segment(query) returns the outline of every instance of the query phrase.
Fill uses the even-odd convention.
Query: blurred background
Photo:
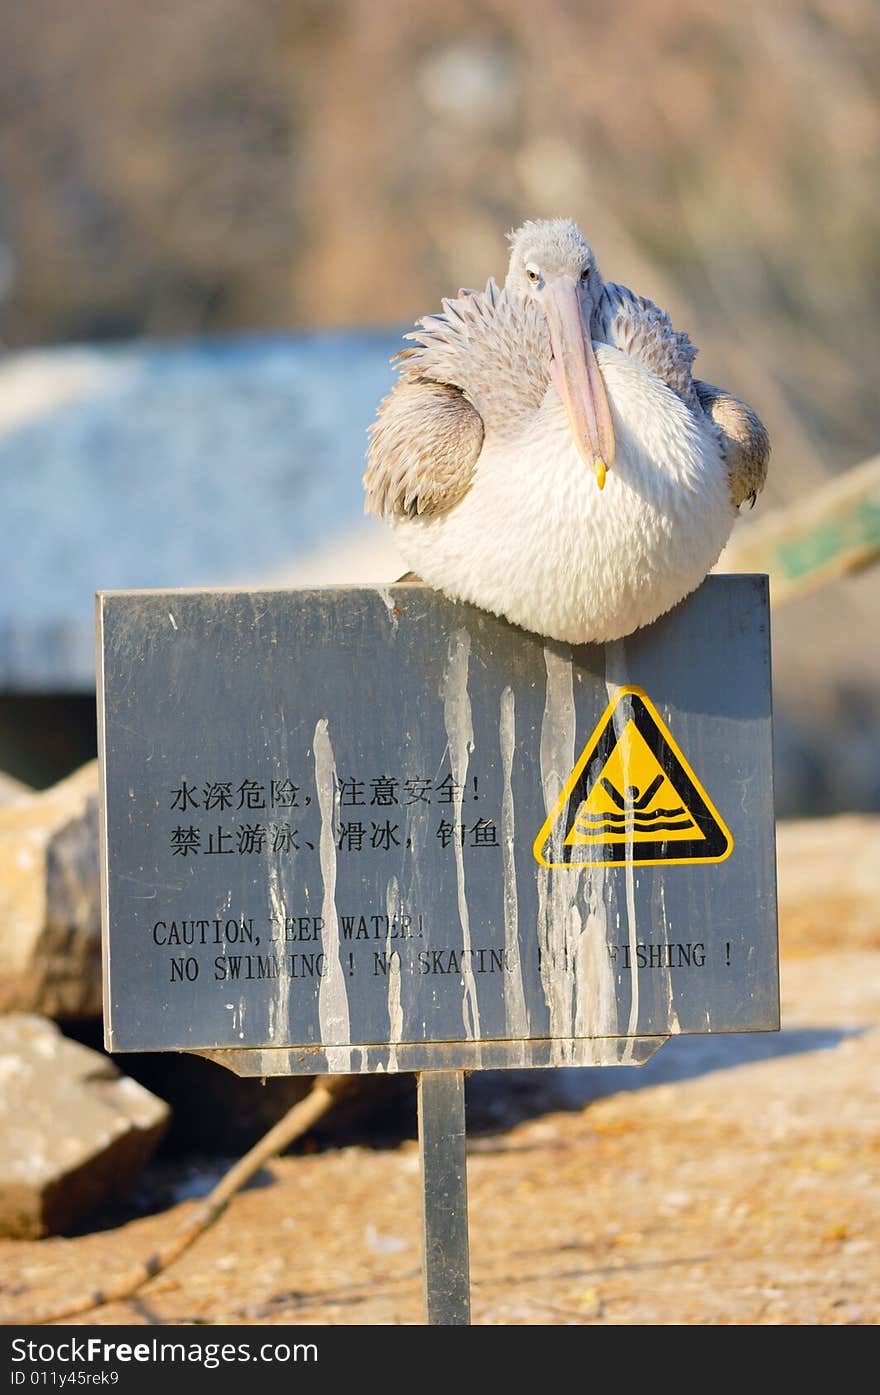
[[[53,1260],[67,1296],[82,1280],[77,1241],[23,1263],[20,1238],[79,1233],[114,1186],[130,1194],[123,1216],[183,1206],[217,1180],[221,1162],[138,1175],[166,1127],[173,1148],[225,1151],[248,1144],[307,1087],[295,1077],[261,1086],[192,1055],[126,1055],[120,1065],[148,1090],[108,1076],[102,1041],[93,605],[96,589],[394,580],[403,570],[387,532],[362,516],[365,431],[389,385],[400,335],[445,295],[505,273],[505,233],[527,217],[573,216],[593,244],[603,273],[662,304],[699,347],[698,374],[750,400],[774,443],[769,480],[755,510],[741,518],[719,568],[772,571],[777,813],[812,818],[778,825],[784,967],[783,1034],[673,1042],[643,1071],[482,1073],[468,1083],[471,1132],[540,1116],[510,1161],[516,1187],[492,1138],[474,1168],[479,1206],[508,1294],[511,1248],[540,1240],[523,1264],[554,1266],[587,1235],[600,1236],[604,1286],[622,1243],[656,1274],[651,1308],[616,1307],[632,1320],[697,1320],[849,1321],[845,1286],[864,1287],[877,1160],[868,1163],[868,1022],[875,1004],[880,819],[813,816],[880,809],[880,569],[867,564],[880,553],[880,179],[880,5],[872,0],[444,0],[0,0],[0,1065],[0,1228],[11,1288],[34,1322],[33,1293]],[[275,1265],[278,1233],[293,1226],[297,1264],[317,1266],[296,1288],[346,1286],[355,1241],[364,1284],[382,1297],[395,1264],[412,1276],[410,1308],[352,1308],[358,1321],[418,1316],[415,1213],[402,1205],[413,1155],[359,1153],[351,1171],[300,1171],[301,1157],[274,1166],[288,1186],[250,1191],[243,1217],[265,1216],[263,1252],[239,1235],[242,1256],[216,1250],[220,1316],[287,1312],[299,1293],[257,1301],[256,1254]],[[93,1254],[96,1286],[127,1252],[153,1252],[152,1232],[121,1232],[104,1212]],[[373,1141],[393,1081],[359,1078]],[[196,1246],[194,1297],[156,1299],[166,1315],[207,1310]],[[667,1263],[671,1231],[694,1256],[691,1289]],[[866,566],[809,589],[842,548]],[[730,1259],[708,1310],[706,1255]],[[831,517],[824,500],[861,480],[853,506]],[[602,1311],[595,1287],[580,1288],[574,1320]],[[788,548],[778,547],[770,564],[764,529],[780,527]],[[230,1310],[225,1292],[240,1270],[247,1291]],[[597,1098],[586,1125],[558,1116]],[[830,1317],[810,1305],[820,1275]],[[314,1204],[328,1175],[334,1207]],[[566,1177],[571,1199],[554,1221]]]
[[[6,532],[0,570],[0,769],[45,786],[93,752],[92,593],[100,587],[384,579],[400,574],[388,539],[361,519],[364,431],[391,377],[387,362],[402,329],[452,291],[505,272],[505,232],[527,216],[573,215],[594,244],[604,273],[665,305],[700,347],[699,374],[750,399],[769,427],[774,448],[769,483],[743,533],[772,510],[805,502],[828,480],[876,453],[880,437],[878,177],[880,8],[870,0],[749,0],[729,8],[701,0],[623,0],[614,6],[581,0],[452,0],[440,7],[410,0],[154,0],[0,2],[0,514]],[[880,576],[868,570],[781,608],[774,629],[779,812],[880,808],[880,653],[876,629]]]

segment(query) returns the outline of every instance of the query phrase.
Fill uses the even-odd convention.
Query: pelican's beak
[[[550,329],[552,351],[551,372],[554,383],[567,410],[574,441],[583,459],[594,472],[599,489],[604,488],[606,471],[614,463],[615,441],[611,415],[604,384],[592,346],[589,330],[584,326],[577,284],[572,276],[560,275],[547,282],[543,301]]]

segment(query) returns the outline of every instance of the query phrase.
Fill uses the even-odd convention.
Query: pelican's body
[[[564,228],[563,251],[569,260],[592,255],[572,224],[532,224],[516,234],[508,284],[444,302],[444,314],[422,321],[415,348],[403,353],[403,377],[382,408],[373,432],[366,482],[368,509],[389,516],[401,555],[422,579],[456,599],[469,601],[547,637],[574,643],[614,640],[652,621],[696,588],[716,561],[734,525],[738,503],[762,485],[767,439],[751,408],[691,377],[692,347],[660,310],[621,287],[593,283],[589,304],[581,290],[575,303],[566,271],[545,273],[563,283],[562,328],[536,297],[520,290],[513,274],[517,238],[533,230]],[[584,349],[574,349],[576,315],[583,319]]]
[[[718,441],[654,375],[611,347],[598,346],[597,358],[610,400],[617,442],[616,463],[601,493],[573,445],[564,407],[551,387],[531,422],[515,442],[485,440],[470,490],[451,511],[421,517],[395,516],[391,522],[401,557],[426,581],[454,598],[469,601],[547,636],[576,643],[614,639],[652,621],[697,586],[719,556],[734,523],[727,474]]]

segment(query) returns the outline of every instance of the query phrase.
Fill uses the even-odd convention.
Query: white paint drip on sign
[[[574,1005],[577,999],[578,948],[583,928],[577,902],[578,881],[582,874],[568,868],[556,869],[541,867],[538,873],[538,925],[542,985],[549,1012],[549,1031],[553,1064],[564,1064],[571,1058],[574,1032]],[[545,645],[546,691],[540,743],[541,778],[545,808],[548,817],[559,801],[563,786],[574,765],[575,715],[572,662]],[[551,832],[549,862],[561,863],[564,859],[565,818],[558,818]]]
[[[399,917],[401,909],[399,888],[397,878],[393,875],[388,882],[386,896],[386,908],[388,920],[388,926],[386,938],[386,957],[388,984],[389,1047],[387,1062],[387,1068],[389,1072],[397,1071],[397,1044],[401,1041],[403,1033],[403,1015],[400,953],[393,952],[391,934],[393,918]]]
[[[500,705],[499,734],[503,777],[501,823],[505,941],[507,968],[504,978],[505,1019],[508,1036],[523,1043],[522,1049],[525,1054],[525,1041],[529,1035],[529,1022],[525,998],[520,954],[515,849],[515,810],[512,786],[512,770],[515,747],[515,697],[510,685],[501,692]]]
[[[345,1071],[350,1069],[351,1049],[345,1043],[350,1043],[350,1021],[346,979],[340,956],[339,924],[335,899],[336,877],[336,844],[334,828],[334,814],[336,795],[336,777],[335,760],[326,718],[320,718],[316,725],[313,743],[316,787],[321,819],[319,842],[319,855],[323,884],[322,919],[322,946],[325,957],[325,971],[321,979],[318,998],[320,1032],[330,1070]]]
[[[396,632],[399,624],[399,617],[395,603],[388,587],[381,586],[377,586],[376,589],[388,612],[392,627],[392,632]]]
[[[466,897],[463,852],[459,831],[462,823],[462,805],[470,752],[474,747],[471,704],[468,689],[468,669],[471,635],[462,627],[450,634],[446,667],[441,688],[444,705],[444,716],[454,787],[454,818],[455,834],[453,841],[455,856],[459,915],[462,933],[463,961],[463,999],[462,1012],[466,1039],[478,1039],[480,1035],[479,1009],[472,963],[468,905]]]
[[[626,843],[625,879],[631,991],[627,1036],[632,1039],[637,1034],[639,1010],[639,988],[637,954],[637,930],[633,855],[634,851],[634,835],[630,829]],[[621,687],[626,686],[628,681],[625,644],[622,639],[605,645],[606,675],[606,688],[610,702],[615,700]],[[613,716],[616,739],[620,739],[626,724],[624,714],[616,711]],[[634,1042],[629,1040],[624,1057],[625,1062],[631,1061]]]
[[[274,1045],[287,1045],[289,1038],[289,1011],[290,977],[282,971],[277,976],[274,999],[270,999],[268,1005],[268,1034]],[[276,928],[277,943],[285,944],[286,906],[281,884],[278,860],[267,855],[266,864],[270,910],[270,916]]]
[[[606,876],[604,866],[592,866],[582,875],[581,894],[583,913],[583,933],[579,939],[577,973],[578,993],[575,1017],[575,1034],[577,1038],[614,1036],[617,1030],[616,1001],[614,972],[608,949],[608,918],[605,898]]]
[[[665,980],[666,986],[667,1030],[672,1034],[679,1034],[681,1030],[680,1023],[674,1001],[674,994],[669,953],[669,935],[670,927],[666,908],[665,893],[665,883],[662,877],[658,877],[657,882],[659,889],[657,897],[662,938],[667,951],[666,956]]]

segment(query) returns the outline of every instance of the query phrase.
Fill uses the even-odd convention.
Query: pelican
[[[696,351],[686,334],[674,330],[667,312],[621,285],[603,281],[591,246],[571,219],[529,221],[510,235],[510,262],[503,289],[490,278],[484,291],[463,290],[442,302],[442,313],[424,317],[397,358],[402,373],[372,423],[364,482],[367,511],[389,520],[401,555],[418,577],[454,599],[470,602],[540,635],[572,643],[613,641],[655,620],[696,588],[720,556],[742,502],[755,499],[765,480],[770,445],[764,427],[749,404],[691,374]]]

